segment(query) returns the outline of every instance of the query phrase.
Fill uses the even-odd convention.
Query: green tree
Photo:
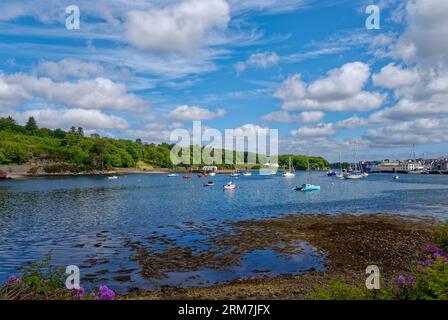
[[[36,132],[38,129],[37,123],[34,117],[29,117],[29,118],[25,126],[25,130],[30,133],[32,134],[36,133]]]

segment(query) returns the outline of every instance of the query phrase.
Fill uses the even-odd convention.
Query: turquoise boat
[[[298,186],[294,188],[294,190],[306,192],[309,191],[320,191],[320,186],[316,185],[314,185],[310,182],[312,181],[311,176],[310,166],[309,161],[309,157],[307,157],[307,172],[308,174],[307,183],[302,184],[302,186]]]
[[[301,191],[305,191],[303,192],[310,191],[320,191],[320,186],[309,184],[303,184],[301,188]]]

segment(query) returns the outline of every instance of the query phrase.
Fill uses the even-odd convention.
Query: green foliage
[[[84,129],[72,127],[70,131],[66,132],[60,129],[52,130],[38,127],[34,118],[30,118],[25,126],[17,125],[13,118],[0,118],[0,164],[23,164],[33,159],[40,158],[63,163],[58,165],[50,164],[44,167],[45,172],[57,173],[62,172],[67,168],[69,172],[77,172],[87,169],[109,169],[113,167],[135,167],[136,163],[140,161],[147,163],[155,167],[171,167],[170,154],[171,145],[167,144],[158,145],[119,139],[104,138],[94,135],[90,138],[84,137]]]
[[[135,141],[105,138],[95,134],[90,137],[85,137],[83,128],[72,127],[68,132],[58,129],[52,130],[44,128],[39,128],[34,118],[30,118],[25,126],[19,126],[12,117],[0,118],[0,164],[23,164],[36,158],[48,160],[55,162],[70,163],[80,167],[78,171],[87,169],[96,170],[110,169],[114,167],[135,167],[138,162],[143,162],[150,166],[169,168],[174,167],[169,157],[173,145],[165,143],[159,145],[144,143],[139,139]],[[246,162],[257,162],[246,166],[263,164],[263,157],[249,152],[242,152],[238,156]],[[320,157],[309,157],[311,169],[323,169],[329,167],[328,161]],[[300,155],[292,156],[293,165],[297,169],[306,169],[308,156]],[[216,164],[219,168],[230,169],[235,167],[231,164],[225,164],[226,153],[223,150],[221,164]],[[287,167],[289,156],[279,156],[279,164]],[[60,168],[49,164],[48,172],[59,172]],[[237,160],[237,152],[233,150],[233,159]],[[193,146],[190,146],[190,157],[193,157]],[[215,150],[205,150],[208,154],[214,154]]]
[[[317,300],[364,300],[372,298],[372,294],[367,290],[365,286],[352,286],[347,283],[347,279],[342,276],[331,279],[328,285],[316,286],[313,291],[308,297],[308,299]]]
[[[43,262],[32,262],[20,268],[21,274],[18,276],[12,275],[2,284],[0,284],[0,300],[92,300],[112,300],[116,298],[116,293],[106,286],[101,286],[97,289],[95,288],[88,294],[83,287],[70,290],[65,287],[66,275],[63,269],[51,267],[51,256],[49,255]]]
[[[440,226],[439,226],[434,229],[434,239],[435,243],[442,247],[448,248],[448,223],[445,224]]]
[[[331,167],[327,160],[321,157],[309,157],[305,155],[280,155],[278,158],[280,166],[285,167],[289,166],[289,158],[291,157],[291,163],[294,168],[298,170],[303,170],[307,169],[307,161],[309,158],[310,168],[313,169],[325,169]]]
[[[21,268],[22,274],[18,277],[10,277],[0,288],[0,299],[5,300],[38,300],[61,299],[76,299],[76,295],[74,291],[65,290],[64,270],[52,268],[50,264],[50,258],[48,257],[43,263],[35,262]]]

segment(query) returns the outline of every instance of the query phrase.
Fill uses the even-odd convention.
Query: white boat
[[[228,183],[224,185],[224,190],[232,190],[236,188],[236,185],[231,181],[229,182]]]
[[[353,180],[357,180],[362,179],[367,175],[364,175],[363,170],[359,168],[359,164],[357,160],[356,153],[356,146],[355,144],[353,149],[354,157],[354,170],[351,172],[344,173],[344,179]]]
[[[178,177],[178,174],[174,173],[170,173],[172,174],[168,174],[167,177]]]
[[[344,173],[340,172],[342,173],[337,173],[336,176],[337,179],[346,179],[344,177]]]
[[[216,172],[211,172],[210,171],[209,176],[216,176]]]
[[[236,169],[235,165],[234,168],[234,172],[233,172],[228,176],[236,178],[240,177],[240,174],[238,169]]]
[[[285,171],[282,175],[283,177],[287,177],[292,178],[290,177],[295,177],[295,175],[293,167],[291,165],[291,157],[289,157],[289,167],[288,171]]]
[[[107,178],[110,180],[117,180],[118,178],[118,176],[111,176]]]
[[[362,172],[362,174],[365,178],[366,177],[369,175],[367,172]]]
[[[393,180],[394,179],[395,180],[399,180],[400,178],[398,175],[394,176]]]
[[[288,171],[286,172],[285,172],[281,175],[284,177],[295,177],[295,173],[293,173]]]
[[[246,172],[243,172],[243,176],[252,176],[252,172],[248,171],[244,171]]]
[[[363,179],[364,177],[363,173],[359,172],[352,172],[348,173],[345,173],[344,175],[344,179],[355,180],[359,179]]]

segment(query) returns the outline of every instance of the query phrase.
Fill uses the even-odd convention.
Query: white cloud
[[[351,129],[359,127],[368,125],[369,124],[368,120],[362,118],[356,115],[353,116],[343,120],[341,120],[335,123],[335,127],[339,129]]]
[[[446,18],[448,15],[448,2],[445,0],[413,0],[407,2],[406,13],[407,27],[395,47],[395,54],[407,61],[415,61],[430,66],[443,65],[447,66],[448,58],[448,21]]]
[[[331,123],[326,123],[322,124],[319,124],[315,126],[311,127],[310,126],[306,126],[290,131],[291,135],[300,138],[317,138],[328,137],[333,136],[336,132],[336,131],[333,124]]]
[[[297,122],[308,123],[318,122],[322,120],[324,116],[324,113],[320,111],[308,111],[297,114],[292,114],[286,111],[279,111],[273,112],[267,114],[262,117],[262,121],[272,122],[287,123]]]
[[[214,112],[207,109],[195,106],[182,105],[171,111],[168,115],[169,118],[173,120],[180,121],[206,120],[211,120],[217,117],[225,116],[225,110],[219,109]]]
[[[34,72],[40,75],[44,75],[49,77],[54,80],[59,81],[72,78],[81,79],[85,79],[98,76],[104,73],[104,68],[97,63],[81,61],[77,59],[67,58],[56,62],[54,61],[42,61],[34,68]]]
[[[247,61],[243,62],[238,62],[235,64],[235,68],[238,74],[243,72],[249,67],[253,67],[262,69],[266,69],[270,67],[279,63],[280,57],[274,52],[264,52],[262,53],[252,54]]]
[[[311,123],[318,122],[322,120],[324,116],[324,113],[319,111],[306,111],[299,114],[299,121],[303,123]]]
[[[21,87],[20,84],[10,83],[5,79],[5,75],[0,73],[0,111],[9,109],[31,98]]]
[[[78,127],[82,127],[87,130],[101,130],[110,129],[123,130],[128,127],[128,123],[123,118],[112,115],[105,114],[98,110],[70,109],[48,109],[36,109],[14,114],[13,117],[23,122],[27,120],[31,116],[35,118],[40,127],[55,129],[57,128],[68,129],[73,126]]]
[[[48,78],[38,78],[33,76],[21,74],[4,75],[0,74],[0,84],[7,83],[4,87],[5,93],[0,94],[0,98],[6,99],[7,95],[6,91],[11,91],[10,97],[7,102],[12,107],[16,104],[17,106],[25,101],[33,101],[39,99],[43,99],[45,103],[67,106],[72,108],[93,109],[137,110],[142,110],[149,106],[147,102],[133,94],[127,92],[125,84],[119,83],[115,83],[108,79],[104,78],[100,78],[85,80],[79,80],[75,82],[55,82]],[[18,87],[22,92],[19,99],[12,94]]]
[[[416,120],[401,122],[378,128],[370,129],[362,137],[374,145],[379,146],[401,146],[413,144],[440,143],[448,142],[448,118],[435,119],[424,118]]]
[[[130,43],[138,48],[158,52],[171,52],[190,53],[204,45],[206,34],[216,28],[221,29],[225,29],[230,19],[230,8],[226,1],[222,0],[210,0],[206,1],[198,0],[185,0],[179,3],[173,4],[162,7],[152,7],[146,10],[134,10],[129,13],[126,20],[125,31],[125,37]]]
[[[283,82],[281,86],[274,95],[284,101],[282,107],[285,110],[298,110],[302,109],[315,110],[342,111],[352,110],[361,111],[366,111],[378,108],[386,97],[380,93],[364,91],[362,90],[370,76],[370,70],[368,65],[360,62],[346,63],[340,68],[329,71],[326,77],[315,81],[310,84],[304,83],[299,75],[294,75]]]
[[[391,89],[402,88],[400,87],[410,86],[416,84],[420,80],[417,71],[413,69],[406,69],[399,67],[392,63],[391,63],[381,69],[380,73],[374,74],[372,78],[375,85],[380,86]]]
[[[260,133],[263,134],[269,134],[269,128],[267,128],[254,124],[246,124],[241,126],[234,129],[234,134],[237,136],[241,136],[256,135]]]

